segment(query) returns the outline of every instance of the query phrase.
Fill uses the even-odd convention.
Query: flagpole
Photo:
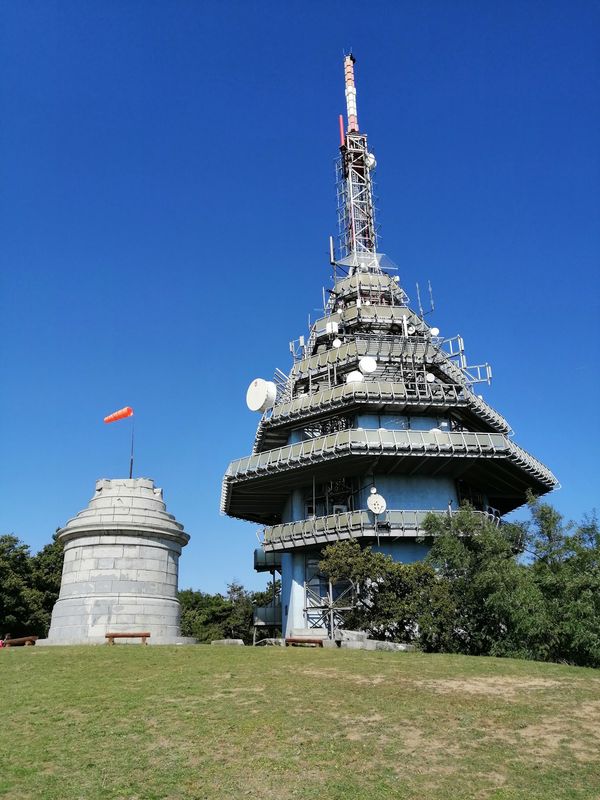
[[[133,414],[132,416],[131,444],[130,459],[129,479],[132,479],[133,468],[134,458],[134,432],[135,418]]]

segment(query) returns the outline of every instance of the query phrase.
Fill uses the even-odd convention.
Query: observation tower
[[[286,637],[299,629],[324,628],[333,636],[333,629],[343,623],[344,589],[332,586],[318,571],[323,546],[352,537],[405,563],[420,560],[429,550],[422,524],[427,513],[452,514],[467,500],[479,513],[497,520],[525,502],[528,489],[539,496],[557,487],[557,480],[544,465],[512,441],[510,424],[474,390],[474,384],[492,379],[488,364],[468,366],[461,336],[446,338],[426,321],[419,296],[415,311],[401,286],[392,262],[378,251],[372,177],[377,163],[358,124],[353,55],[344,58],[347,122],[340,116],[340,152],[337,164],[339,242],[337,254],[330,243],[333,285],[324,301],[323,315],[311,326],[307,336],[290,343],[293,363],[288,375],[276,369],[273,380],[254,379],[247,392],[247,407],[261,414],[252,454],[231,462],[223,479],[221,509],[227,515],[256,523],[262,527],[262,547],[255,552],[255,569],[282,573],[281,604],[257,610],[256,623],[280,627]]]

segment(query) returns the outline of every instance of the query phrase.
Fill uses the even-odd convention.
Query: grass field
[[[253,798],[348,798],[515,799],[600,798],[600,675],[597,671],[520,661],[401,653],[269,648],[153,647],[118,645],[114,647],[20,648],[0,651],[2,718],[0,725],[0,797],[64,799]]]

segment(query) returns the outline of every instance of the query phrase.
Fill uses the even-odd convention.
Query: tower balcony
[[[253,610],[253,625],[259,627],[263,626],[268,627],[281,627],[282,617],[282,609],[280,601],[266,606],[256,607]]]
[[[428,356],[434,357],[439,355],[439,349],[435,347],[430,337],[426,337],[422,335],[416,335],[408,337],[385,336],[352,340],[343,344],[338,348],[332,348],[296,361],[292,369],[292,374],[296,379],[310,375],[317,376],[334,366],[339,367],[356,364],[361,357],[368,356],[374,357],[381,361],[387,361],[404,357],[409,357],[423,360]]]
[[[265,556],[276,556],[279,551],[308,547],[322,546],[353,538],[391,539],[408,538],[421,538],[427,535],[424,526],[424,522],[428,514],[447,516],[452,512],[445,510],[441,511],[413,510],[388,510],[376,520],[373,514],[367,510],[351,511],[271,526],[264,529],[262,543]],[[475,511],[479,517],[488,519],[495,524],[499,524],[499,516],[481,511]]]
[[[298,396],[289,401],[276,404],[269,416],[265,416],[261,428],[261,435],[291,421],[308,419],[343,408],[358,406],[392,407],[397,412],[408,411],[425,412],[429,410],[442,411],[453,409],[461,409],[471,416],[501,433],[510,434],[511,430],[509,423],[484,401],[475,395],[464,385],[440,382],[417,384],[398,382],[368,380],[361,382],[345,384]]]
[[[255,548],[254,555],[254,570],[257,572],[272,572],[277,571],[281,572],[282,567],[280,554],[272,552],[267,552],[262,548]]]
[[[326,480],[332,477],[366,474],[374,469],[383,474],[408,475],[443,475],[468,480],[471,485],[484,487],[491,505],[504,513],[524,504],[527,490],[542,494],[557,487],[558,481],[545,466],[502,434],[490,433],[351,429],[262,452],[233,461],[228,468],[222,484],[221,510],[229,515],[265,524],[280,522],[281,510],[290,492],[307,484],[312,478]]]

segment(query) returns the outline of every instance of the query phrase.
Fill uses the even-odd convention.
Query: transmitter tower
[[[478,512],[500,523],[503,515],[524,503],[529,489],[539,496],[557,487],[556,478],[542,463],[513,442],[510,424],[474,391],[474,384],[491,381],[490,365],[468,365],[461,336],[446,338],[426,321],[419,295],[417,311],[411,307],[391,261],[378,251],[372,177],[377,163],[358,124],[353,55],[344,58],[347,125],[340,116],[340,149],[337,167],[339,242],[336,254],[332,243],[333,286],[324,302],[323,316],[311,325],[308,336],[289,344],[294,362],[288,375],[276,369],[273,381],[255,379],[247,391],[248,408],[261,414],[252,454],[231,462],[222,482],[221,512],[262,526],[262,545],[255,553],[255,569],[282,573],[281,602],[257,611],[255,623],[281,628],[285,636],[310,628],[326,629],[331,637],[350,601],[343,587],[332,586],[319,572],[320,553],[324,545],[353,537],[405,563],[424,558],[429,547],[422,525],[427,513],[452,514],[467,500]]]

